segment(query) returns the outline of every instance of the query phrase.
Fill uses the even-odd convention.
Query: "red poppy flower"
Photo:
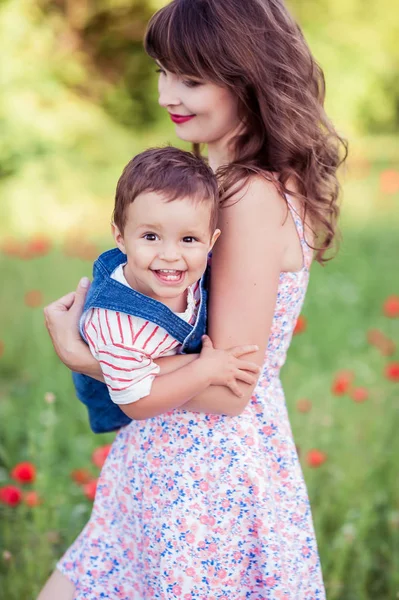
[[[370,329],[367,334],[367,339],[370,344],[374,346],[380,351],[383,356],[389,356],[395,353],[396,349],[395,343],[382,332],[377,329]]]
[[[51,246],[51,241],[46,237],[42,235],[37,235],[29,240],[26,247],[27,253],[34,257],[43,256],[49,253]]]
[[[327,454],[317,449],[312,449],[308,451],[306,458],[307,462],[309,466],[315,468],[319,467],[326,462],[327,458]]]
[[[368,390],[366,388],[362,387],[357,387],[352,390],[350,395],[354,402],[361,403],[367,400],[369,396]]]
[[[73,236],[69,236],[65,241],[63,248],[64,254],[69,257],[74,257],[79,258],[83,260],[89,260],[91,261],[98,257],[99,251],[96,245],[85,239],[85,235],[82,231],[81,233],[77,235],[76,232]]]
[[[298,399],[296,406],[298,411],[302,413],[306,413],[310,411],[312,407],[312,403],[310,400],[306,399],[300,399],[299,401]]]
[[[78,243],[78,238],[74,236],[70,236],[64,241],[63,246],[63,253],[68,257],[75,257],[76,255],[76,247]]]
[[[390,170],[386,170],[381,173],[380,180],[380,188],[383,193],[388,194],[394,194],[399,192],[399,172],[395,170],[391,169]]]
[[[22,498],[22,491],[17,487],[13,485],[7,485],[0,488],[0,502],[7,505],[12,506],[16,506],[21,502]]]
[[[38,290],[29,290],[25,295],[25,304],[29,307],[34,308],[43,305],[43,297],[42,293]]]
[[[350,161],[350,166],[351,178],[364,179],[369,175],[371,167],[371,161],[366,158],[362,157],[358,157]]]
[[[1,249],[4,254],[8,256],[14,257],[18,257],[20,253],[21,249],[21,242],[17,240],[14,238],[8,238],[4,240],[3,241],[1,245]]]
[[[30,507],[34,507],[37,506],[42,503],[42,501],[38,494],[35,490],[31,490],[26,492],[25,493],[23,499],[25,504]]]
[[[88,471],[90,470],[83,468],[79,468],[81,469],[76,469],[71,472],[71,477],[74,482],[80,485],[83,485],[87,483],[92,480],[92,474]]]
[[[21,244],[18,254],[18,258],[19,258],[22,260],[29,260],[33,258],[33,256],[29,250],[27,245],[24,243],[25,244]]]
[[[92,261],[96,259],[99,253],[98,248],[93,244],[89,242],[85,242],[87,243],[84,243],[79,246],[77,256],[83,260],[87,260]]]
[[[351,371],[339,371],[336,375],[333,381],[331,389],[333,394],[339,396],[345,395],[349,390],[351,386],[352,382],[354,378],[354,373]]]
[[[18,464],[12,469],[11,473],[11,477],[20,483],[31,483],[35,480],[36,476],[36,468],[32,463],[28,462],[23,462]]]
[[[95,497],[98,479],[95,479],[83,485],[83,490],[85,495],[89,500],[93,501]]]
[[[101,468],[103,465],[110,451],[112,445],[111,444],[107,444],[107,445],[102,446],[95,449],[92,454],[92,461],[95,466],[99,468]]]
[[[378,347],[381,342],[385,337],[385,335],[378,329],[370,329],[367,333],[367,340],[370,345],[376,346]]]
[[[302,315],[299,315],[292,335],[296,335],[302,333],[306,330],[307,326],[307,322],[306,318]]]
[[[392,356],[396,351],[396,346],[394,342],[386,336],[385,339],[383,343],[380,347],[380,351],[383,356]]]
[[[385,366],[385,374],[386,378],[390,380],[395,382],[399,382],[399,362],[392,362]]]
[[[385,300],[383,307],[383,311],[385,315],[386,316],[390,318],[395,318],[399,317],[399,296],[392,295]]]

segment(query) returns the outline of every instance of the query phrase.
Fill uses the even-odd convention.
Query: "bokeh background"
[[[96,480],[113,436],[95,436],[89,429],[84,407],[75,399],[69,373],[57,359],[44,329],[42,306],[74,288],[80,276],[90,275],[92,259],[112,244],[109,228],[116,182],[126,161],[146,146],[168,142],[180,145],[169,121],[157,105],[155,68],[142,51],[142,39],[148,17],[165,2],[158,0],[0,0],[0,271],[0,597],[5,600],[32,600],[58,558],[82,528],[90,513]],[[332,600],[393,600],[399,597],[399,480],[398,473],[399,305],[399,8],[396,0],[292,0],[288,1],[327,77],[327,110],[342,135],[350,140],[350,157],[341,177],[343,187],[342,242],[339,256],[324,268],[314,264],[308,295],[282,375],[294,433],[310,495],[328,596]]]

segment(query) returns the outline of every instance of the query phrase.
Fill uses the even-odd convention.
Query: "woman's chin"
[[[176,129],[176,133],[177,137],[183,141],[194,144],[205,144],[209,143],[209,140],[204,136],[198,135],[192,134],[194,133],[185,132],[177,127]]]
[[[181,140],[189,143],[196,144],[202,144],[207,143],[206,140],[200,139],[196,137],[191,136],[182,134],[177,134],[177,137]]]

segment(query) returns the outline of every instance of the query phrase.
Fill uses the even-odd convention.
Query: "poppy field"
[[[361,161],[353,165],[344,187],[343,239],[338,257],[323,267],[313,265],[309,290],[282,374],[294,435],[310,497],[327,592],[329,600],[393,600],[399,597],[399,482],[398,470],[399,438],[397,432],[399,421],[399,281],[398,270],[399,174],[395,167]],[[90,431],[85,408],[75,399],[70,374],[57,358],[44,327],[43,306],[74,288],[80,276],[90,275],[92,259],[112,244],[110,239],[92,239],[89,235],[71,239],[57,239],[47,232],[23,239],[15,235],[1,239],[0,386],[0,598],[6,600],[32,600],[64,550],[74,539],[89,517],[98,477],[114,435],[96,435]]]

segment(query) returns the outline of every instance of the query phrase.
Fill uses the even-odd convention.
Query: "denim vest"
[[[82,317],[80,323],[80,334],[87,343],[83,329],[86,312],[92,308],[102,308],[129,314],[150,321],[163,328],[182,345],[180,353],[198,353],[201,349],[201,338],[206,332],[209,265],[200,281],[200,303],[195,324],[191,325],[175,314],[170,308],[156,300],[142,294],[111,278],[112,272],[121,264],[126,263],[127,258],[119,249],[115,248],[104,253],[95,261],[93,269],[93,280],[87,296]],[[72,375],[77,397],[88,409],[90,425],[94,433],[102,433],[116,430],[132,421],[110,398],[106,384],[83,374],[73,373]]]

